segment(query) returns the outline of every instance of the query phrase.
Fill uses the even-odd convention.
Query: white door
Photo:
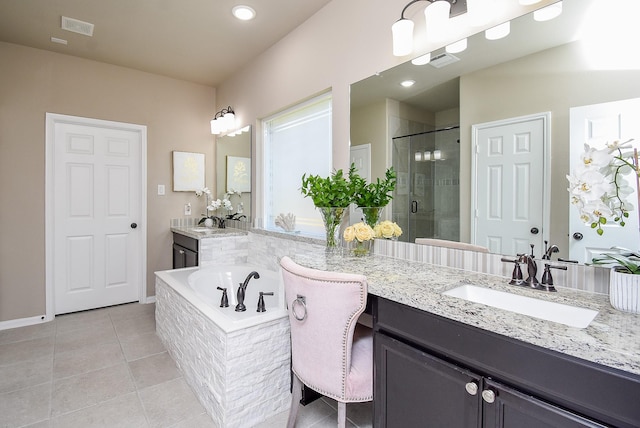
[[[584,151],[585,142],[596,148],[602,148],[607,141],[634,139],[635,148],[640,146],[640,98],[578,107],[570,109],[570,171],[574,170],[580,160],[580,156]],[[637,193],[628,197],[636,209],[630,213],[625,226],[621,227],[616,223],[609,223],[603,226],[604,232],[602,236],[596,234],[589,225],[580,221],[577,211],[573,206],[570,207],[569,232],[569,255],[572,260],[576,260],[581,263],[590,262],[593,257],[599,254],[609,252],[613,245],[638,251],[640,240],[637,205]],[[631,177],[630,184],[635,181]]]
[[[141,159],[142,133],[112,122],[55,121],[53,125],[53,147],[52,196],[52,255],[52,273],[55,315],[134,301],[138,301],[141,297],[144,264],[142,247],[145,243],[140,239],[143,208]]]
[[[493,253],[515,256],[515,254],[531,253],[531,244],[535,245],[534,254],[539,257],[544,249],[543,242],[548,233],[547,229],[548,219],[544,214],[548,192],[545,168],[548,145],[547,124],[549,120],[549,114],[543,114],[476,125],[473,126],[474,169],[475,187],[472,184],[474,217],[472,221],[472,243],[487,247]]]
[[[350,151],[350,165],[354,164],[359,175],[364,178],[367,182],[371,182],[371,144],[362,144],[364,145],[351,146]],[[350,224],[353,224],[362,221],[363,217],[362,210],[358,209],[354,204],[350,204]]]

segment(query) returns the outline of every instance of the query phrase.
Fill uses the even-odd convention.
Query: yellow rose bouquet
[[[374,234],[375,238],[393,239],[397,239],[402,233],[402,229],[394,222],[388,221],[390,220],[385,220],[375,225],[374,230]]]
[[[360,222],[353,225],[349,226],[344,230],[343,237],[345,241],[350,244],[350,249],[353,254],[359,256],[370,254],[371,244],[375,236],[375,232],[370,226],[363,222]]]

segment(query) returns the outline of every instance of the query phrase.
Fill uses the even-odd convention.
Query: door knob
[[[411,202],[411,213],[417,213],[418,207],[418,202],[414,200],[414,201]]]
[[[575,240],[579,240],[578,241],[583,239],[583,234],[579,232],[576,232],[572,235]]]
[[[133,222],[135,223],[131,223],[130,227],[133,229],[137,228],[137,223]]]
[[[478,390],[478,385],[474,382],[468,382],[465,386],[466,391],[471,395],[476,395]]]
[[[539,229],[536,227],[532,227],[530,230],[530,231],[532,234],[537,235],[539,233]]]
[[[482,397],[484,401],[490,404],[494,402],[495,400],[495,392],[491,390],[483,390],[482,393]]]

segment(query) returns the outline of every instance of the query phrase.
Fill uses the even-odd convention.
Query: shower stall
[[[413,243],[416,238],[435,238],[459,241],[460,223],[459,182],[460,162],[459,125],[445,128],[392,138],[392,165],[397,174],[397,185],[393,193],[392,218],[403,230],[400,240]]]

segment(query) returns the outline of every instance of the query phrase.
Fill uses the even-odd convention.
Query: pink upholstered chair
[[[366,276],[320,271],[300,266],[287,257],[282,257],[281,264],[291,328],[291,336],[293,383],[293,392],[288,428],[294,427],[301,397],[302,384],[338,402],[338,427],[344,427],[346,423],[346,403],[371,401],[373,397],[373,357],[371,329],[357,322],[366,307],[367,293]]]

